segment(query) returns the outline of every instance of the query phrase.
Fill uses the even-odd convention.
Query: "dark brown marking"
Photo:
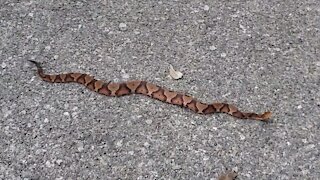
[[[84,77],[85,83],[85,85],[87,85],[93,81],[94,79],[94,77],[87,75]],[[93,87],[92,91],[94,89]]]
[[[258,117],[258,115],[254,113],[244,113],[246,117],[250,118],[254,117]]]
[[[221,108],[225,105],[222,103],[214,103],[211,105],[213,105],[217,112],[221,112]]]
[[[98,81],[95,81],[94,86],[94,91],[98,92],[100,88],[101,89],[103,86],[104,82],[100,80],[96,80]]]
[[[79,79],[82,74],[80,73],[70,73],[70,76],[74,79],[72,80],[76,82],[78,79]]]
[[[42,78],[44,81],[51,82],[50,75],[44,75]]]
[[[212,103],[211,105],[207,105],[209,106],[205,109],[203,111],[204,114],[208,114],[216,112],[216,110],[213,106]]]
[[[109,90],[107,86],[109,85],[105,83],[103,84],[101,89],[99,89],[98,93],[108,96],[112,95],[111,94],[111,91]]]
[[[185,106],[186,108],[187,104],[188,104],[194,99],[190,96],[184,95],[182,96],[183,102],[183,106]]]
[[[66,75],[65,82],[74,82],[75,81],[73,77],[72,77],[70,73]]]
[[[182,106],[183,105],[183,101],[182,96],[181,94],[177,94],[171,101],[171,103],[177,105]]]
[[[171,101],[176,95],[177,97],[177,93],[169,90],[164,90],[164,94],[166,97],[166,102],[171,103]]]
[[[64,82],[65,82],[66,76],[66,74],[60,74],[61,81]]]
[[[116,96],[116,92],[118,91],[120,87],[119,83],[109,83],[107,87],[108,87],[108,88],[111,92],[111,96]]]
[[[225,105],[221,108],[221,112],[226,113],[230,112],[229,111],[229,109],[228,104],[223,104]]]
[[[232,115],[238,118],[245,118],[244,114],[239,111],[236,112],[235,111]]]
[[[197,112],[196,102],[197,101],[193,100],[191,102],[187,104],[187,107],[192,110],[192,111]]]
[[[198,108],[198,113],[203,113],[203,110],[207,108],[208,106],[208,105],[197,101],[196,104],[197,110]]]
[[[166,96],[164,96],[164,89],[160,88],[162,89],[159,89],[156,93],[155,91],[152,95],[152,97],[161,101],[166,101]]]
[[[141,81],[141,82],[138,87],[137,87],[135,92],[139,94],[147,94],[146,82],[145,81]]]
[[[130,94],[131,90],[127,87],[125,83],[121,83],[119,87],[119,89],[116,93],[117,96],[121,96]]]
[[[55,80],[57,76],[58,75],[49,75],[49,77],[51,81],[51,82],[55,82]]]
[[[61,83],[62,81],[61,76],[59,75],[57,75],[55,81],[53,82],[57,83]]]
[[[136,91],[137,87],[141,84],[141,81],[130,81],[126,83],[128,88],[130,89],[132,93]]]
[[[153,93],[159,90],[159,87],[158,86],[151,83],[146,83],[146,87],[148,92],[147,94],[148,96],[152,96],[152,92]]]
[[[85,76],[87,75],[83,74],[77,79],[77,82],[81,84],[85,84]]]
[[[87,88],[93,91],[94,91],[95,87],[94,88],[94,84],[96,80],[92,79],[94,80],[90,81],[90,83],[86,85]]]
[[[233,114],[233,113],[238,111],[238,109],[234,106],[230,104],[228,106],[229,110],[229,114]]]

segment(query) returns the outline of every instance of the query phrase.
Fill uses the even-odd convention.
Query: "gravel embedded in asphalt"
[[[319,137],[320,119],[320,2],[315,0],[291,1],[181,1],[48,1],[5,1],[0,4],[0,67],[1,71],[0,160],[0,179],[195,179],[215,179],[227,169],[237,171],[239,179],[316,179],[320,177]],[[37,76],[35,67],[26,60],[40,61],[47,73],[76,72],[88,73],[102,80],[119,82],[134,79],[146,80],[175,91],[187,93],[204,102],[220,101],[235,104],[240,110],[261,113],[269,109],[274,114],[270,123],[237,119],[225,114],[200,115],[183,108],[157,101],[144,96],[134,95],[116,98],[99,95],[77,84],[52,84],[44,82]],[[168,78],[170,65],[183,73],[183,78],[178,80]]]

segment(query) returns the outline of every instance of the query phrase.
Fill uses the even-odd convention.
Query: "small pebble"
[[[83,143],[79,143],[77,148],[79,152],[83,151],[84,149]]]
[[[53,164],[50,163],[50,161],[46,161],[45,165],[49,168],[54,166],[53,165]]]
[[[117,147],[121,147],[123,143],[123,140],[119,140],[116,144]]]
[[[152,120],[151,119],[147,119],[149,120],[146,120],[146,122],[148,125],[152,124]]]
[[[208,11],[210,7],[207,5],[206,5],[202,8],[206,11]]]
[[[121,23],[119,24],[119,28],[122,32],[123,31],[127,30],[127,25],[125,23]]]
[[[58,165],[62,165],[61,164],[63,161],[60,159],[56,160],[56,162]]]
[[[6,64],[3,62],[1,65],[1,66],[3,69],[6,68]]]
[[[210,159],[210,157],[208,156],[204,156],[203,159],[203,161],[206,161]]]
[[[209,47],[210,51],[211,49],[212,51],[218,49],[213,45]]]
[[[138,35],[142,32],[137,31],[134,31],[134,34]]]
[[[121,70],[122,76],[122,78],[125,79],[125,80],[130,78],[129,74],[126,73],[124,69]]]
[[[6,118],[13,113],[12,112],[11,110],[4,111],[4,115],[3,113],[4,118]]]
[[[149,147],[151,145],[147,142],[145,142],[144,145],[145,147]]]
[[[246,138],[244,135],[240,134],[240,140],[245,140]]]
[[[50,47],[49,45],[45,47],[46,52],[47,51],[51,50],[51,45]]]
[[[228,55],[226,53],[222,53],[221,56],[222,57],[224,58]]]
[[[179,165],[175,165],[171,168],[174,170],[178,170],[181,169],[181,166]]]

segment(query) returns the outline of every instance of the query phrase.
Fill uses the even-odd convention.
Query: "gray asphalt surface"
[[[1,73],[0,170],[0,179],[215,179],[228,168],[238,172],[238,179],[320,179],[320,130],[320,0],[250,1],[114,1],[58,1],[48,0],[10,1],[2,0],[0,4],[0,65]],[[199,115],[185,109],[138,95],[116,98],[99,95],[77,84],[52,84],[43,82],[36,75],[34,66],[26,60],[40,61],[47,72],[56,73],[75,71],[89,73],[102,80],[119,82],[134,79],[146,80],[177,91],[190,94],[203,102],[221,101],[235,104],[243,111],[263,112],[270,109],[273,113],[272,121],[268,123],[234,118],[225,114]],[[183,79],[176,81],[167,78],[169,64],[184,73]]]

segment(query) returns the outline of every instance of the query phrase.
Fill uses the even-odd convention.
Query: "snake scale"
[[[243,112],[239,111],[236,107],[230,104],[224,103],[215,103],[209,104],[203,103],[190,96],[182,94],[166,89],[154,84],[145,81],[137,80],[124,82],[120,83],[110,82],[107,83],[100,80],[94,79],[94,77],[87,74],[70,72],[72,73],[51,75],[49,74],[45,74],[39,62],[28,60],[37,66],[37,73],[42,80],[52,83],[67,83],[74,82],[85,85],[89,89],[103,95],[110,96],[122,96],[132,94],[140,94],[145,95],[150,97],[167,103],[185,107],[195,112],[200,114],[221,113],[226,113],[237,118],[244,119],[250,119],[254,120],[267,121],[271,116],[271,112],[266,112],[262,114],[253,113],[249,112]]]

